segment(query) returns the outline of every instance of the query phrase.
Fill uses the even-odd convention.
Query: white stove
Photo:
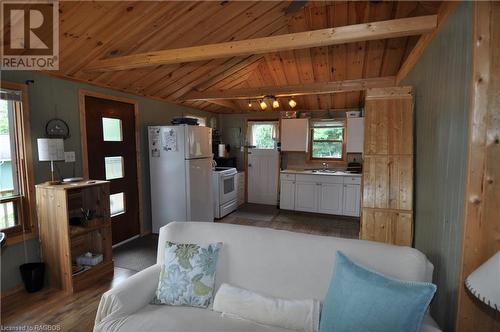
[[[236,168],[232,167],[215,167],[213,174],[214,206],[214,218],[221,218],[236,210],[237,206],[237,172]]]

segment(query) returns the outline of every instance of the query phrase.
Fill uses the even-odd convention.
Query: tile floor
[[[302,212],[280,210],[274,206],[254,204],[249,203],[242,206],[236,211],[217,221],[221,223],[228,223],[272,228],[313,234],[342,237],[345,238],[359,238],[359,218],[318,214]]]

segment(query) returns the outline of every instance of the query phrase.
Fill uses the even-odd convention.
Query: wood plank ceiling
[[[370,41],[273,53],[240,58],[228,58],[109,72],[91,72],[84,69],[95,60],[143,52],[177,48],[253,38],[392,19],[437,14],[440,2],[412,1],[393,2],[379,1],[339,2],[308,2],[303,6],[292,10],[291,1],[271,2],[210,1],[202,2],[124,2],[93,2],[81,1],[77,2],[60,2],[60,70],[51,74],[157,99],[166,100],[211,112],[228,113],[254,111],[260,111],[255,101],[253,109],[249,109],[247,101],[241,100],[219,102],[195,101],[183,101],[181,97],[194,90],[251,88],[390,76],[396,75],[402,63],[417,41],[419,36]],[[363,102],[363,91],[342,93],[300,96],[296,98],[298,105],[297,110],[310,110],[360,107]],[[289,110],[285,98],[281,103],[280,110]]]

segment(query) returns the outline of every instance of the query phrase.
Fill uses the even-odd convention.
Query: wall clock
[[[67,124],[64,120],[57,118],[55,118],[48,121],[45,128],[47,138],[59,138],[66,139],[70,137],[70,135],[69,128]]]

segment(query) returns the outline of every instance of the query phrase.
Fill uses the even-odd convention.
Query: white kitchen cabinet
[[[280,193],[280,209],[290,210],[294,210],[295,208],[295,180],[290,180],[283,179],[281,180]]]
[[[319,187],[319,197],[318,212],[320,213],[342,215],[343,213],[343,195],[344,191],[343,184],[339,183],[321,183]]]
[[[347,118],[347,134],[346,151],[349,153],[363,153],[364,133],[364,118],[360,117],[361,118]]]
[[[318,191],[319,185],[315,182],[296,181],[295,188],[295,210],[298,211],[313,212],[317,212],[318,207],[317,201]]]
[[[358,217],[360,216],[360,184],[343,184],[343,199],[342,214],[344,215]]]
[[[307,152],[309,147],[309,119],[305,118],[303,119],[281,119],[281,151],[288,151]]]
[[[360,213],[360,195],[361,177],[357,176],[342,176],[281,173],[280,209],[329,214],[359,217]]]

